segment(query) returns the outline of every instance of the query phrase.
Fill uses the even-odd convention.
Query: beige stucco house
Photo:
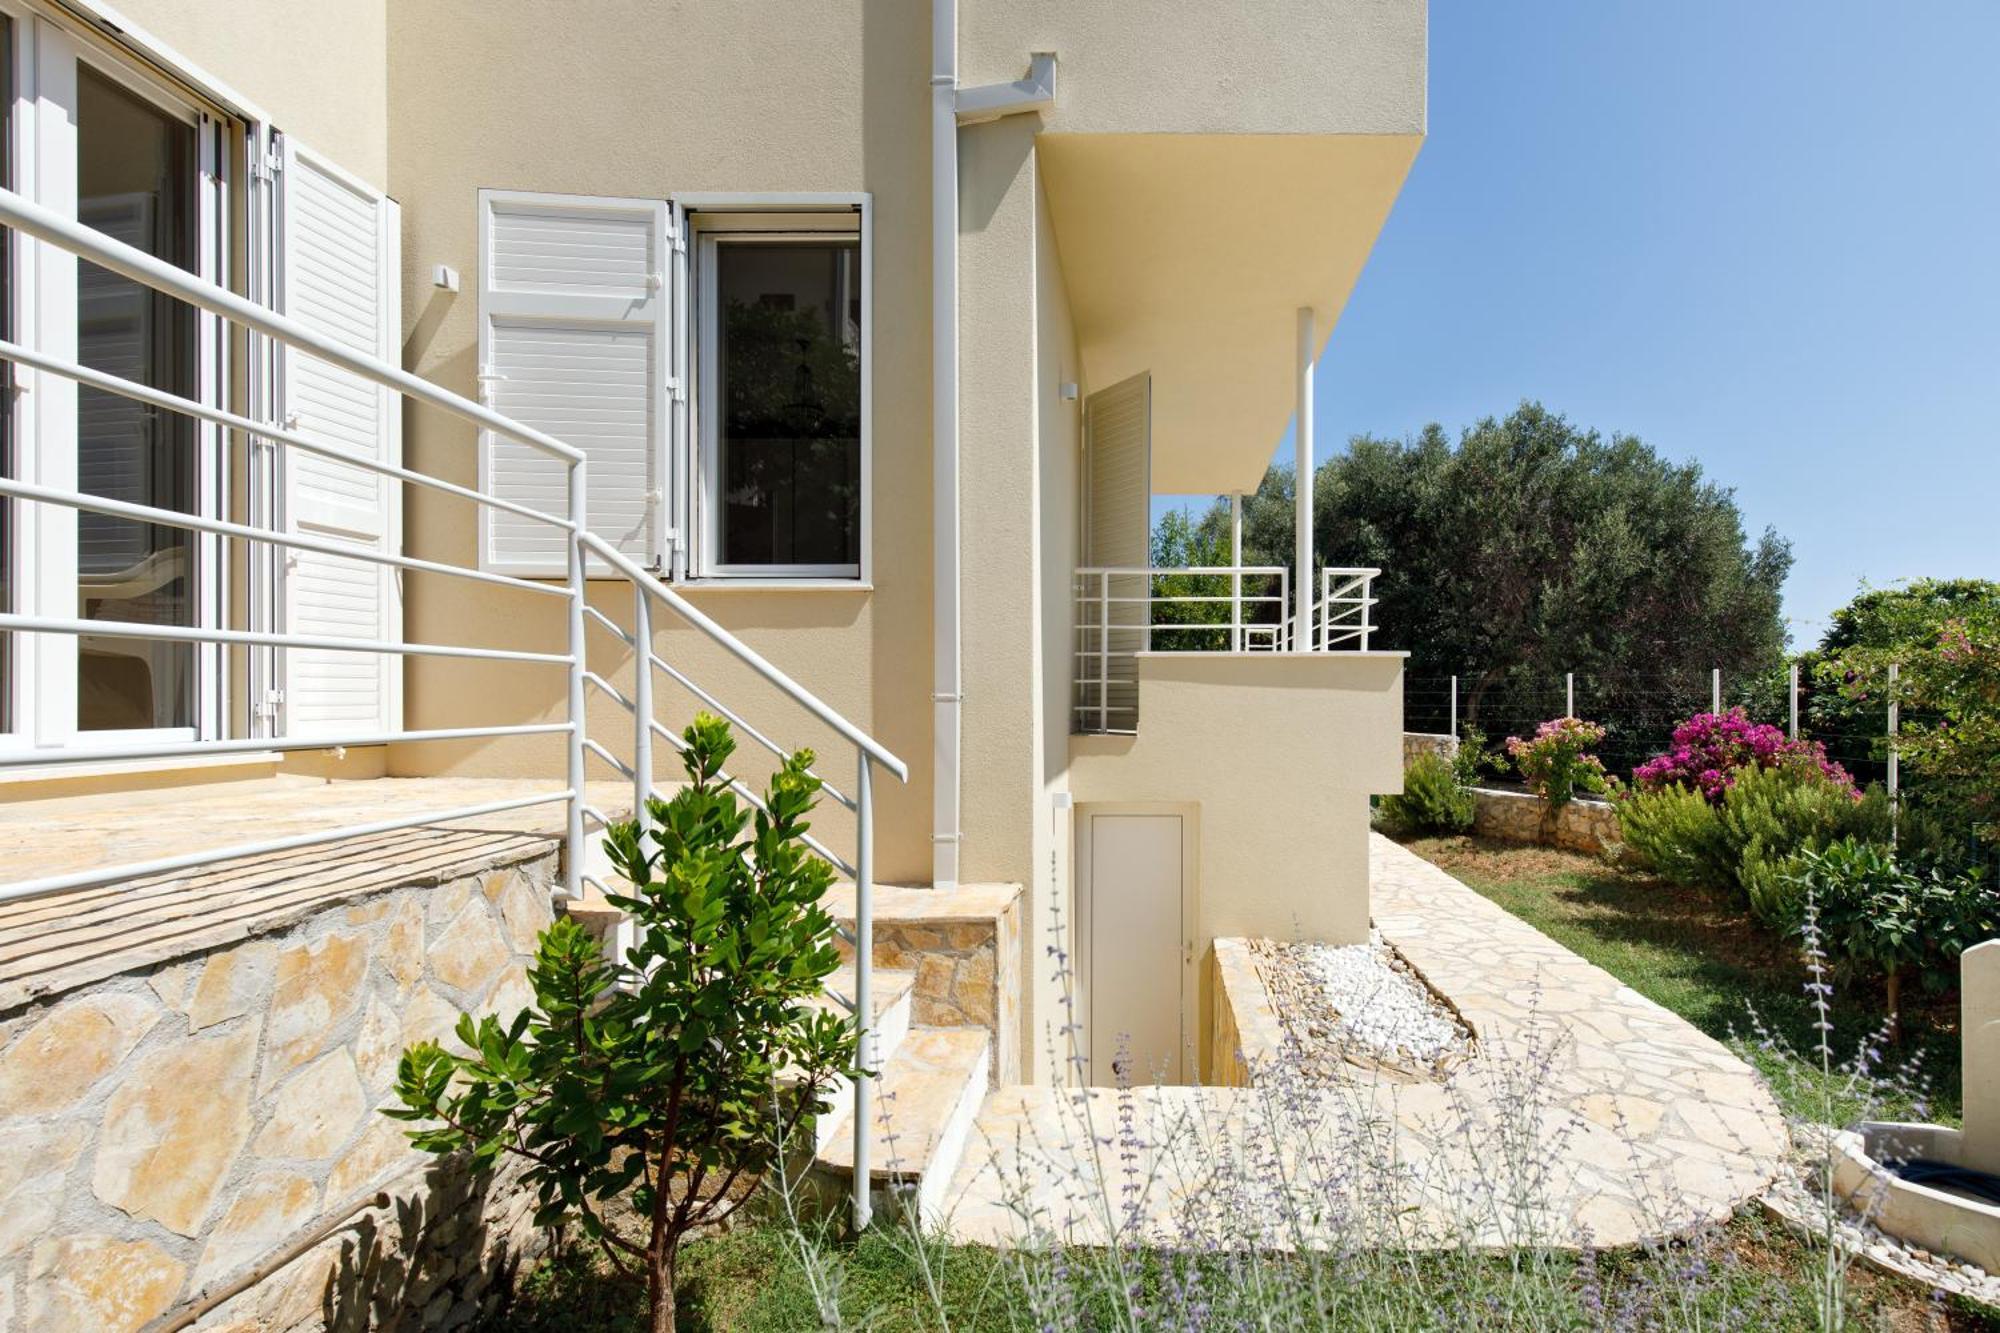
[[[9,220],[7,335],[20,387],[7,426],[6,680],[0,754],[14,908],[286,855],[332,868],[356,839],[406,838],[423,824],[558,835],[570,851],[556,885],[593,892],[583,829],[675,776],[671,737],[695,706],[728,708],[755,739],[816,748],[836,789],[820,832],[879,924],[987,921],[968,972],[989,997],[916,996],[990,1024],[993,1077],[1042,1081],[1059,1010],[1049,943],[1075,956],[1091,1073],[1108,1078],[1110,1033],[1171,1079],[1196,1077],[1209,939],[1230,934],[1360,939],[1367,929],[1366,800],[1400,784],[1401,656],[1369,650],[1367,571],[1264,570],[1195,577],[1191,606],[1207,636],[1156,633],[1147,545],[1153,495],[1251,491],[1293,419],[1311,448],[1311,376],[1425,133],[1424,0],[1071,3],[1011,0],[546,5],[465,0],[2,1]],[[22,1014],[111,971],[76,981],[30,976],[4,998]],[[216,941],[168,936],[139,961],[154,968]],[[764,751],[745,741],[743,781],[755,787]],[[921,929],[897,938],[922,981]]]

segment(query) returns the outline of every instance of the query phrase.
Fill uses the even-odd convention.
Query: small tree
[[[538,1225],[577,1219],[619,1274],[645,1279],[654,1331],[675,1328],[674,1273],[679,1244],[690,1231],[720,1223],[737,1209],[782,1144],[825,1107],[825,1092],[836,1075],[852,1074],[858,1041],[849,1021],[808,1004],[838,965],[834,919],[820,902],[834,872],[801,844],[820,783],[809,771],[811,751],[794,754],[771,780],[762,812],[741,807],[721,771],[735,745],[725,722],[704,713],[683,734],[688,784],[669,801],[648,801],[644,831],[636,820],[609,828],[607,850],[632,891],[609,900],[630,915],[637,941],[622,962],[606,962],[596,941],[568,917],[543,932],[530,977],[535,1003],[508,1021],[461,1016],[456,1035],[474,1054],[459,1057],[428,1041],[407,1049],[399,1066],[397,1118],[426,1125],[409,1136],[418,1148],[437,1153],[469,1150],[474,1169],[489,1170],[504,1154],[524,1159],[538,1198]],[[605,1207],[627,1197],[638,1222],[612,1222]]]
[[[1801,854],[1793,880],[1817,904],[1817,925],[1831,954],[1840,962],[1877,967],[1884,976],[1890,1039],[1900,1040],[1902,982],[1914,970],[1933,987],[1942,988],[1954,980],[1959,957],[1967,948],[1990,937],[2000,920],[1992,892],[1979,872],[1951,872],[1935,865],[1923,872],[1901,861],[1892,847],[1849,837]]]

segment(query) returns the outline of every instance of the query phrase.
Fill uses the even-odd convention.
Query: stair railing
[[[855,749],[854,790],[822,789],[856,818],[851,861],[816,837],[807,841],[856,884],[854,923],[842,932],[855,949],[855,995],[835,997],[853,1015],[861,1036],[860,1068],[872,1071],[876,1049],[872,1009],[873,769],[907,780],[907,766],[894,754],[588,528],[586,459],[583,452],[547,434],[1,187],[0,226],[90,262],[262,338],[297,350],[381,388],[554,459],[564,467],[564,511],[552,513],[321,440],[295,425],[261,421],[88,366],[16,340],[0,339],[9,411],[19,395],[64,380],[234,433],[253,446],[306,454],[552,526],[564,534],[566,578],[540,580],[66,489],[0,476],[0,503],[68,509],[203,534],[217,564],[222,542],[295,551],[494,586],[564,601],[564,651],[551,653],[498,645],[418,643],[401,639],[307,635],[270,628],[113,621],[0,607],[0,631],[22,655],[48,635],[265,649],[294,649],[508,662],[563,669],[565,680],[562,720],[417,729],[394,728],[308,736],[213,737],[186,741],[116,741],[0,749],[0,769],[236,753],[320,750],[408,742],[562,735],[566,754],[563,785],[530,794],[0,884],[0,902],[199,869],[219,862],[560,803],[564,806],[563,891],[574,897],[593,879],[586,870],[586,828],[611,818],[587,801],[586,764],[594,757],[630,780],[635,814],[656,794],[652,742],[684,743],[655,713],[654,672],[662,673],[730,722],[738,734],[782,757],[787,750],[654,649],[654,612],[664,611],[709,640]],[[631,711],[631,764],[587,734],[587,692],[594,687]],[[864,1072],[853,1084],[856,1225],[869,1222],[870,1076]],[[633,677],[630,697],[589,667],[587,629],[592,618],[632,649]],[[633,628],[629,633],[587,602],[592,558],[633,589]],[[733,777],[732,789],[756,806],[762,800]]]

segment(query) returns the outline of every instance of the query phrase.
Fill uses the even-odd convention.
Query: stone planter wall
[[[1600,854],[1619,839],[1619,824],[1614,804],[1597,799],[1574,799],[1559,809],[1551,820],[1546,802],[1530,792],[1475,787],[1475,835],[1516,842],[1549,845],[1590,854]]]
[[[1402,745],[1403,763],[1406,770],[1421,755],[1434,754],[1450,762],[1456,758],[1460,747],[1459,737],[1438,733],[1414,733],[1404,732]]]
[[[266,1333],[327,1327],[465,1328],[501,1301],[514,1264],[538,1245],[527,1196],[507,1171],[480,1181],[406,1144],[401,1123],[383,1118],[401,1049],[420,1038],[448,1039],[461,1011],[513,1013],[530,998],[522,967],[551,916],[553,853],[434,887],[402,887],[327,908],[236,943],[0,1014],[0,1329],[134,1331],[168,1310],[247,1271],[313,1227],[385,1188],[394,1199],[206,1317],[199,1328]]]

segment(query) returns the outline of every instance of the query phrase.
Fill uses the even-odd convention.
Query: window
[[[861,568],[863,320],[861,245],[856,231],[703,230],[699,248],[699,420],[703,445],[702,514],[706,536],[703,573],[856,579]]]
[[[479,192],[479,391],[495,410],[583,449],[587,457],[587,523],[622,553],[676,578],[755,585],[860,585],[868,576],[870,238],[863,195],[612,197],[484,189]],[[495,495],[549,512],[560,512],[565,480],[558,462],[488,431],[481,442],[482,481]],[[483,567],[530,577],[564,577],[566,563],[559,530],[491,509],[481,517]]]

